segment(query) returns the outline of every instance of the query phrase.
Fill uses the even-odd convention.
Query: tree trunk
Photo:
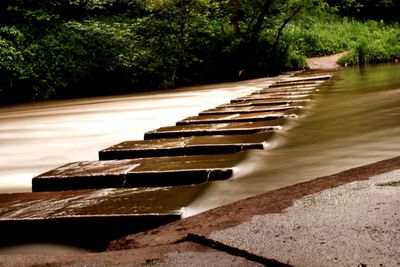
[[[277,49],[279,41],[282,35],[282,33],[287,24],[299,13],[302,8],[303,7],[297,7],[292,13],[290,16],[285,19],[283,23],[278,30],[275,40],[272,47],[272,55],[274,59],[275,61],[277,57]]]
[[[257,18],[256,22],[252,28],[251,30],[250,37],[250,44],[256,44],[265,18],[267,15],[273,2],[273,0],[265,0],[265,1],[261,9],[260,13]]]
[[[232,0],[233,7],[232,8],[232,14],[231,21],[235,35],[238,37],[240,37],[241,33],[239,23],[238,13],[240,9],[240,0]]]

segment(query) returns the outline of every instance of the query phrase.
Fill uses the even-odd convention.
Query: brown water
[[[269,148],[261,151],[256,150],[249,152],[247,159],[236,168],[235,177],[227,181],[219,181],[211,183],[201,197],[187,209],[186,216],[246,197],[358,166],[400,155],[400,64],[393,64],[362,68],[349,68],[339,71],[332,80],[326,82],[300,118],[291,120],[269,143]],[[31,177],[69,162],[83,160],[96,160],[98,151],[109,146],[125,140],[143,139],[143,133],[161,126],[172,125],[177,121],[200,111],[226,102],[235,97],[245,95],[256,89],[265,87],[272,80],[267,78],[249,81],[187,88],[170,91],[148,93],[111,97],[62,101],[0,108],[0,192],[18,192],[31,190]]]
[[[257,194],[359,166],[400,155],[400,64],[394,65],[382,65],[357,69],[350,68],[340,70],[333,79],[325,83],[316,97],[301,118],[291,121],[270,143],[270,148],[262,151],[256,150],[249,153],[247,160],[238,166],[236,176],[229,181],[213,182],[199,199],[193,203],[187,211],[186,216],[214,207]]]
[[[69,162],[84,160],[97,160],[99,150],[126,140],[142,140],[144,132],[163,126],[173,125],[177,121],[206,109],[228,102],[232,98],[248,94],[253,90],[260,89],[271,83],[271,79],[258,79],[258,80],[185,88],[174,90],[109,97],[74,100],[59,101],[0,108],[0,193],[31,191],[31,180],[34,176]]]

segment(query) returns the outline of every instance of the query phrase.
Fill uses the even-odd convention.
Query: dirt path
[[[338,59],[347,53],[348,52],[342,52],[340,53],[328,56],[321,57],[307,58],[307,63],[310,69],[313,70],[332,70],[337,69],[341,66],[336,63]]]

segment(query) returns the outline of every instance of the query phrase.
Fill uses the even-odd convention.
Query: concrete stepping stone
[[[287,80],[289,81],[279,81],[273,84],[269,85],[268,89],[269,88],[275,88],[280,89],[278,88],[288,87],[299,86],[308,87],[312,86],[314,87],[319,85],[323,82],[319,81],[293,81]]]
[[[236,113],[242,114],[249,113],[270,112],[284,112],[294,110],[301,108],[303,108],[301,106],[291,105],[265,105],[261,106],[252,106],[234,107],[236,106],[230,107],[223,107],[210,109],[200,112],[199,115],[208,115],[229,114],[238,114]]]
[[[305,96],[309,97],[310,96],[315,92],[318,90],[299,91],[280,91],[282,92],[276,91],[271,91],[267,89],[262,89],[244,97],[251,97],[255,96],[255,97],[259,96],[266,97],[290,97]]]
[[[302,106],[306,104],[307,100],[292,99],[293,100],[284,99],[278,100],[264,99],[261,99],[257,100],[245,100],[232,102],[228,104],[224,104],[217,106],[221,108],[226,107],[233,107],[250,106],[254,106],[275,105],[298,105]]]
[[[264,93],[289,95],[294,93],[297,94],[309,94],[313,93],[317,91],[316,86],[313,87],[301,88],[283,87],[278,89],[276,88],[266,88],[253,92],[253,94],[258,93]]]
[[[283,78],[282,81],[282,82],[289,81],[318,81],[331,79],[332,75],[333,74],[317,75],[311,76],[307,73],[300,73],[299,75],[287,78]]]
[[[183,125],[162,127],[158,129],[151,131],[145,133],[144,138],[145,140],[149,139],[177,137],[198,136],[221,135],[232,135],[249,134],[262,132],[275,130],[281,128],[285,121],[285,118],[279,118],[279,119],[257,122],[239,122],[227,123],[205,124]]]
[[[200,124],[222,123],[243,122],[251,122],[271,120],[286,117],[296,117],[288,112],[257,112],[255,113],[246,113],[242,114],[238,113],[234,114],[228,114],[206,115],[192,116],[177,122],[176,125]]]
[[[286,80],[284,81],[278,81],[274,84],[270,85],[269,88],[277,88],[286,86],[301,85],[319,85],[325,81],[306,80]]]
[[[277,96],[273,95],[266,93],[268,94],[253,93],[253,94],[246,96],[238,98],[231,100],[231,103],[241,102],[243,101],[262,100],[271,100],[278,99],[297,100],[309,100],[310,98],[310,94],[293,94]]]
[[[269,139],[274,133],[270,131],[256,134],[242,135],[238,135],[202,136],[156,139],[133,141],[126,141],[100,151],[99,156],[99,160],[124,159],[129,159],[143,157],[174,156],[191,155],[221,154],[226,153],[232,153],[249,149],[264,149],[265,141]]]
[[[146,230],[177,220],[181,219],[185,207],[189,205],[204,189],[204,184],[194,186],[187,186],[135,189],[71,190],[73,191],[0,194],[0,246],[10,245],[18,243],[35,242],[59,242],[72,243],[76,242],[80,245],[85,242],[89,245],[106,247],[109,241],[130,234]]]
[[[231,178],[233,171],[233,167],[237,165],[244,157],[245,153],[239,153],[199,156],[159,157],[120,160],[90,161],[73,162],[39,175],[32,179],[32,191],[36,192],[43,191],[54,191],[84,189],[115,188],[148,187],[154,187],[180,185],[197,184],[215,180],[221,180]]]

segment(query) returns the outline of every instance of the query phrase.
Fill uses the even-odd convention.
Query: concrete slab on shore
[[[159,157],[144,158],[124,160],[92,161],[85,161],[70,163],[32,178],[32,190],[36,192],[41,191],[49,191],[83,189],[108,188],[151,187],[196,184],[214,180],[229,179],[232,175],[234,166],[238,164],[246,155],[243,153],[232,153],[232,154],[197,156]]]
[[[242,113],[230,114],[203,115],[189,117],[177,122],[176,125],[200,124],[224,123],[241,122],[251,122],[264,121],[276,119],[286,117],[291,117],[290,112],[258,112],[254,113],[248,113],[240,114]]]
[[[94,247],[102,243],[103,249],[110,240],[141,231],[150,229],[175,220],[181,219],[184,207],[191,203],[204,188],[203,184],[195,186],[186,186],[138,189],[118,189],[84,190],[56,192],[19,193],[11,194],[0,194],[0,246],[30,242],[49,242],[53,241],[69,243],[80,242],[87,243],[91,242]]]
[[[249,149],[263,149],[265,143],[274,133],[270,131],[256,134],[238,135],[199,136],[155,139],[132,141],[126,141],[103,150],[99,152],[99,160],[124,159],[128,159],[144,157],[172,156],[193,155],[219,154],[236,152]]]

